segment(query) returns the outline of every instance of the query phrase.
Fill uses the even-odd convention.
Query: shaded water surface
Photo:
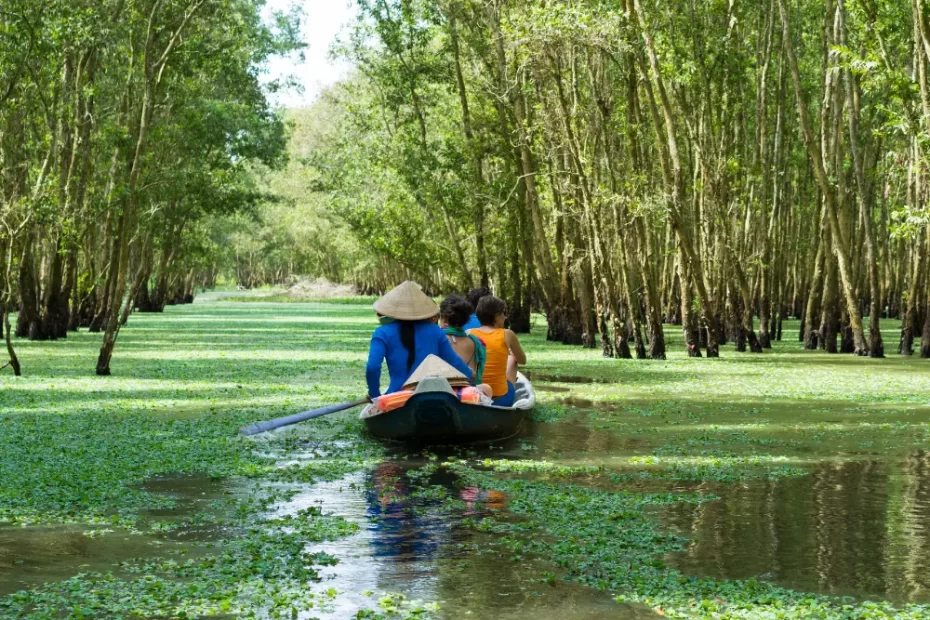
[[[159,534],[127,531],[123,529],[110,529],[105,526],[51,525],[47,526],[0,526],[0,596],[47,582],[67,579],[81,572],[114,570],[117,564],[134,558],[164,556],[170,552],[183,549],[185,557],[204,554],[204,550],[188,542],[216,538],[221,534],[214,526],[208,525],[186,527]],[[227,489],[224,483],[201,476],[174,476],[155,478],[142,487],[152,494],[165,496],[175,501],[172,508],[148,511],[139,527],[144,530],[156,523],[167,524],[178,522],[195,512],[207,509],[210,503],[225,496]]]
[[[718,485],[713,490],[722,500],[697,506],[678,505],[662,511],[661,521],[669,528],[692,540],[685,551],[670,558],[671,564],[688,574],[724,579],[763,578],[793,589],[828,594],[887,599],[897,602],[930,602],[930,453],[920,452],[891,462],[855,461],[833,463],[817,467],[809,476],[771,481],[760,480],[741,485]]]
[[[458,486],[454,477],[441,471],[429,478],[429,497],[417,492],[405,476],[412,464],[389,460],[369,472],[338,482],[317,485],[280,509],[285,513],[313,505],[360,523],[359,534],[315,548],[340,558],[339,565],[324,569],[324,585],[342,591],[326,618],[351,618],[357,609],[375,606],[377,596],[364,596],[365,591],[398,593],[415,600],[440,604],[440,618],[565,619],[593,620],[607,617],[633,620],[656,617],[651,611],[616,603],[605,593],[560,581],[550,584],[541,579],[543,572],[553,567],[541,561],[529,559],[512,560],[491,547],[496,538],[465,526],[466,517],[479,517],[491,510],[506,509],[506,497],[497,492]],[[448,496],[438,500],[441,488]]]
[[[112,569],[114,563],[134,557],[154,555],[160,551],[154,546],[159,543],[155,537],[128,533],[121,531],[92,535],[93,530],[78,526],[19,527],[0,527],[0,596],[49,581],[67,579],[82,571],[104,571]]]

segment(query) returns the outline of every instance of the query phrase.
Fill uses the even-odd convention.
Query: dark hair
[[[440,314],[452,328],[462,328],[469,320],[474,310],[472,305],[463,297],[456,295],[450,295],[443,300],[440,306]]]
[[[410,321],[399,321],[400,325],[400,338],[402,343],[407,350],[408,354],[407,365],[408,374],[411,371],[415,360],[415,333],[414,322]]]
[[[471,290],[466,296],[468,303],[470,303],[473,308],[477,308],[479,301],[483,298],[492,294],[488,288],[482,287]]]
[[[501,299],[492,295],[489,295],[484,297],[479,301],[476,312],[478,319],[483,326],[493,326],[497,315],[506,312],[507,307],[505,302]]]

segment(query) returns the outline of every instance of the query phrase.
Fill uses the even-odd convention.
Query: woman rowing
[[[387,293],[373,305],[381,324],[375,331],[372,337],[366,369],[366,377],[369,398],[374,398],[381,395],[380,384],[382,364],[387,361],[390,382],[386,393],[400,391],[410,375],[428,355],[437,355],[467,377],[474,377],[474,372],[454,350],[442,329],[431,320],[439,313],[439,308],[433,300],[423,293],[419,285],[409,280]]]

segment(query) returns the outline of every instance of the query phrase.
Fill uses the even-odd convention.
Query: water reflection
[[[886,462],[864,461],[831,463],[817,468],[810,476],[714,488],[721,500],[696,507],[681,505],[668,509],[661,518],[668,526],[692,539],[685,552],[669,560],[686,573],[723,579],[765,578],[792,589],[830,594],[883,598],[896,602],[929,602],[930,594],[930,453],[919,452],[898,460]]]
[[[531,559],[511,559],[491,545],[497,538],[464,526],[464,518],[506,508],[506,498],[502,493],[462,485],[443,468],[415,483],[408,474],[425,464],[408,461],[386,461],[367,474],[360,474],[338,482],[317,485],[282,508],[283,513],[315,505],[327,512],[342,515],[362,525],[359,534],[313,548],[339,557],[337,566],[324,568],[324,585],[342,591],[322,618],[351,618],[359,608],[376,606],[376,600],[363,595],[365,591],[400,593],[411,599],[440,603],[440,619],[461,617],[513,619],[533,617],[539,620],[570,618],[582,620],[608,617],[622,620],[655,617],[650,611],[615,603],[607,594],[560,581],[551,586],[541,580],[542,573],[553,566]],[[305,617],[320,616],[322,610],[314,610]]]
[[[418,488],[410,484],[405,475],[410,466],[397,461],[387,461],[374,469],[366,486],[367,514],[370,529],[373,534],[370,544],[373,556],[402,561],[426,560],[434,556],[445,546],[450,549],[449,543],[457,542],[463,533],[457,527],[463,517],[480,516],[490,509],[502,509],[506,505],[503,494],[471,487],[457,488],[455,477],[440,469],[429,478],[432,488],[418,494]]]
[[[184,547],[186,558],[204,555],[210,551],[188,542],[215,539],[224,535],[220,528],[208,522],[196,526],[190,525],[169,532],[157,533],[129,532],[120,528],[110,529],[102,526],[90,527],[75,524],[35,526],[0,526],[0,596],[51,581],[67,579],[81,572],[116,570],[117,563],[137,558],[163,556]],[[170,496],[176,504],[170,509],[144,511],[139,526],[143,531],[151,522],[178,523],[201,509],[209,511],[210,503],[227,495],[229,484],[202,476],[182,476],[155,477],[140,486],[150,494]]]
[[[582,419],[564,419],[555,424],[549,423],[529,422],[520,438],[531,443],[537,448],[533,458],[557,458],[562,461],[571,460],[585,460],[595,464],[609,464],[610,460],[625,461],[630,456],[650,453],[652,444],[649,437],[617,432],[609,429],[597,428]],[[502,454],[516,458],[527,458],[516,451],[504,450]]]
[[[0,528],[0,596],[49,581],[66,579],[81,571],[110,570],[116,561],[153,554],[157,540],[155,537],[123,532],[109,532],[93,536],[92,531],[79,526],[22,527],[7,526]]]

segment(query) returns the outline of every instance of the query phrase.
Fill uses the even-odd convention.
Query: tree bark
[[[8,363],[11,367],[15,376],[22,376],[21,366],[17,356],[11,339],[12,331],[12,326],[9,319],[9,311],[4,303],[2,311],[2,323],[0,323],[0,331],[4,331],[4,338],[9,361]]]
[[[920,357],[924,359],[930,358],[930,277],[925,284],[925,295],[926,303],[924,309],[924,322],[923,326],[920,350]],[[930,226],[927,230],[928,243],[930,241]]]
[[[450,39],[456,71],[456,83],[458,90],[462,114],[463,132],[469,149],[474,151],[476,189],[482,188],[484,184],[483,157],[475,141],[472,126],[467,92],[461,65],[458,32],[456,20],[456,12],[459,6],[455,5],[449,12],[449,23]],[[489,287],[489,277],[485,243],[484,218],[485,214],[483,196],[478,195],[475,201],[476,212],[475,218],[476,247],[478,270],[478,279],[481,287]]]
[[[907,306],[903,317],[899,347],[899,354],[907,356],[913,355],[913,343],[918,333],[919,313],[918,309],[922,301],[918,299],[920,290],[920,283],[923,273],[925,258],[925,251],[922,234],[915,243],[914,266],[911,275]]]
[[[842,233],[834,188],[828,178],[824,167],[823,152],[818,140],[814,137],[805,101],[791,29],[786,0],[778,0],[782,21],[788,61],[796,96],[796,101],[802,137],[813,165],[814,175],[822,191],[828,224],[833,238],[842,285],[857,355],[864,355],[868,354],[855,288],[856,283],[852,279],[852,271],[849,258],[849,250]]]

